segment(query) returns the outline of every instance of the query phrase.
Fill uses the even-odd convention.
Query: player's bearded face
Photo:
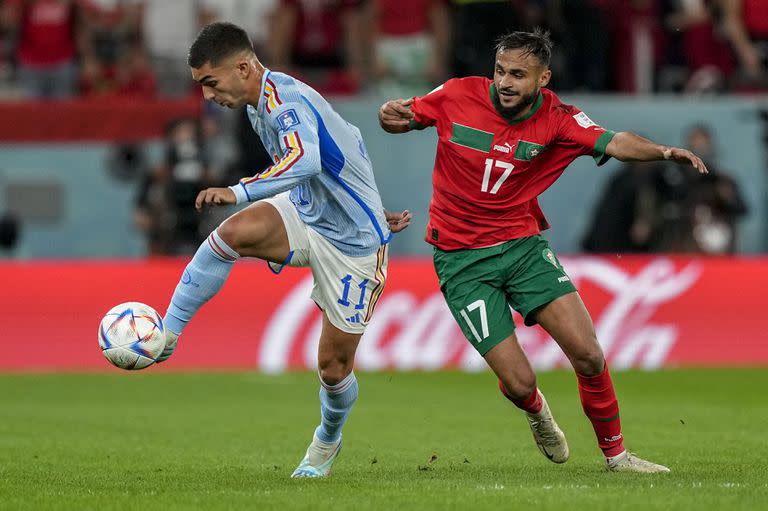
[[[497,93],[504,115],[512,118],[516,117],[527,108],[534,103],[540,92],[540,88],[536,86],[533,91],[527,94],[516,93],[510,97],[506,94],[510,91],[502,91],[497,88]],[[506,106],[510,103],[513,103],[509,106]]]
[[[510,49],[498,53],[495,64],[494,81],[498,101],[505,116],[514,118],[524,112],[534,103],[540,92],[540,88],[548,82],[550,71],[539,62],[538,58],[519,49]]]

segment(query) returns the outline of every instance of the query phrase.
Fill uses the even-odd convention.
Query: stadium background
[[[360,347],[357,364],[376,399],[390,407],[391,380],[403,382],[400,400],[430,400],[424,409],[435,418],[418,423],[440,440],[456,439],[434,424],[454,425],[455,405],[443,392],[471,401],[490,394],[494,383],[459,332],[441,298],[423,234],[427,219],[436,136],[430,130],[393,138],[379,129],[375,112],[385,99],[423,93],[450,76],[489,70],[488,45],[506,28],[550,27],[557,43],[552,89],[609,129],[634,131],[666,144],[685,145],[690,128],[701,125],[710,129],[716,151],[710,163],[736,183],[747,213],[725,212],[726,224],[702,244],[692,222],[681,222],[679,209],[700,206],[677,186],[670,199],[668,168],[648,166],[647,175],[667,178],[642,182],[658,195],[652,213],[661,239],[690,242],[586,250],[585,241],[609,182],[628,168],[614,161],[598,169],[590,158],[579,158],[540,200],[552,227],[546,234],[590,307],[610,365],[615,369],[659,369],[653,373],[619,372],[619,395],[628,397],[635,438],[670,455],[686,476],[665,484],[665,501],[643,500],[648,485],[622,487],[636,506],[662,509],[709,505],[754,508],[765,502],[764,468],[745,475],[739,467],[760,463],[759,427],[766,418],[764,369],[768,364],[763,305],[768,276],[768,189],[767,2],[744,0],[737,20],[728,1],[639,0],[381,1],[378,22],[366,10],[377,1],[226,0],[0,0],[0,371],[3,390],[0,453],[6,472],[0,487],[0,506],[40,508],[75,502],[93,505],[90,479],[70,479],[67,473],[114,466],[114,461],[74,461],[93,448],[61,433],[71,413],[130,438],[136,421],[104,418],[122,414],[148,419],[164,412],[166,433],[197,417],[180,408],[190,387],[218,417],[284,427],[262,416],[229,417],[226,406],[249,407],[253,396],[305,395],[314,385],[311,374],[243,375],[313,369],[319,316],[309,299],[309,273],[294,269],[275,277],[260,262],[240,262],[222,292],[189,325],[176,355],[163,367],[128,376],[109,366],[97,349],[96,330],[100,316],[119,301],[143,301],[163,312],[184,264],[200,239],[231,211],[188,216],[189,191],[207,184],[226,183],[261,170],[258,142],[243,126],[243,115],[201,103],[199,91],[187,80],[186,48],[201,22],[228,18],[247,26],[266,66],[299,74],[327,95],[340,113],[362,130],[386,207],[413,211],[413,226],[393,239],[388,287]],[[243,474],[225,470],[213,478],[205,466],[239,459],[236,451],[206,452],[206,459],[192,459],[183,444],[167,445],[155,439],[146,444],[195,468],[204,497],[186,487],[154,504],[245,506],[232,486]],[[49,40],[59,54],[54,62],[21,52],[29,18],[14,16],[31,5],[42,9],[41,22],[77,28],[62,33],[71,50]],[[600,508],[601,480],[571,479],[566,482],[536,465],[533,487],[554,490],[545,507],[577,502]],[[538,370],[561,369],[567,365],[553,341],[537,328],[519,328],[520,340]],[[515,489],[524,503],[536,498],[516,483],[485,484],[486,473],[472,473],[465,503],[488,505]],[[542,372],[542,382],[571,393],[554,399],[571,431],[583,426],[572,384],[561,371]],[[452,474],[473,468],[446,447],[459,465],[435,474],[425,493],[434,507],[456,504]],[[262,502],[298,507],[266,461],[252,466],[242,462],[273,494]],[[640,412],[656,410],[689,422],[686,447],[675,443],[680,433],[658,418],[646,423]],[[424,483],[399,482],[370,502],[414,504],[405,498]],[[350,21],[381,38],[360,39],[358,52],[343,47]],[[135,490],[109,478],[94,485],[105,497],[119,499]],[[31,74],[44,68],[52,73],[54,85],[77,76],[62,97]],[[352,461],[339,477],[362,477],[362,488],[382,487],[378,474],[359,476]],[[418,445],[408,445],[417,453],[419,474],[432,474],[434,460]],[[201,419],[211,433],[229,437],[233,422]],[[427,49],[445,35],[444,61],[433,67]],[[387,371],[459,369],[480,374],[434,373],[436,378]],[[360,409],[349,436],[377,427]],[[196,145],[188,161],[181,161],[176,135]],[[161,384],[169,410],[140,406],[158,394]],[[315,27],[322,26],[327,45],[306,46]],[[518,467],[531,463],[535,454],[525,450],[508,461]],[[288,11],[297,15],[296,30],[278,33]],[[81,430],[107,445],[114,440],[97,428]],[[414,469],[417,462],[404,455],[388,467]],[[27,462],[42,447],[49,446],[48,463]],[[51,490],[13,485],[40,477]],[[712,415],[729,416],[732,429],[707,422]],[[165,466],[168,486],[185,471]],[[365,470],[376,464],[376,454],[349,450],[366,458]],[[470,442],[479,458],[498,454]],[[720,447],[716,454],[700,454],[702,444]],[[261,454],[279,459],[277,442]],[[124,81],[118,71],[126,67],[135,74]],[[636,202],[618,203],[618,210],[634,209]],[[479,429],[493,436],[491,419]],[[488,398],[474,406],[501,406]],[[304,507],[321,497],[308,492]],[[521,447],[529,443],[519,422]],[[749,46],[733,37],[741,29]],[[391,23],[398,16],[415,26]],[[391,64],[380,70],[376,55]],[[214,495],[233,489],[220,503]],[[275,417],[293,412],[274,408]]]
[[[47,322],[45,342],[69,355],[50,350],[47,363],[15,343],[5,346],[0,368],[104,368],[91,344],[81,337],[114,302],[140,299],[163,311],[178,271],[199,242],[229,211],[192,212],[190,199],[204,186],[229,184],[264,167],[266,154],[245,123],[243,112],[230,112],[202,102],[184,64],[185,50],[200,23],[234,18],[248,28],[265,65],[297,74],[328,95],[339,112],[363,132],[385,206],[414,212],[413,226],[393,239],[389,297],[405,296],[414,303],[413,324],[444,325],[431,342],[449,352],[459,334],[440,301],[430,266],[431,247],[424,242],[436,139],[433,129],[394,138],[379,129],[375,112],[385,99],[424,93],[448,76],[488,71],[493,38],[511,28],[548,27],[556,41],[552,88],[608,129],[637,131],[663,143],[686,146],[691,129],[701,125],[711,132],[713,151],[705,157],[716,175],[732,179],[742,204],[736,212],[697,195],[704,186],[688,174],[670,174],[671,166],[639,166],[647,178],[633,186],[650,190],[651,232],[646,243],[587,243],[589,230],[625,238],[636,225],[605,226],[594,223],[600,207],[608,220],[638,208],[640,192],[618,195],[610,182],[633,171],[615,160],[598,169],[589,158],[579,158],[540,200],[552,227],[546,234],[556,252],[567,257],[572,272],[592,264],[605,269],[576,275],[601,332],[614,336],[614,322],[626,329],[614,337],[638,351],[623,358],[622,367],[767,362],[765,352],[745,321],[727,323],[727,329],[699,331],[694,303],[718,304],[707,317],[725,317],[714,274],[733,272],[728,284],[758,297],[768,242],[766,148],[768,117],[765,62],[752,69],[732,34],[738,21],[761,52],[767,15],[760,2],[743,2],[740,19],[732,19],[727,2],[611,1],[558,2],[524,1],[499,2],[423,0],[416,3],[338,0],[317,3],[276,0],[243,3],[224,1],[13,0],[2,2],[2,80],[0,90],[0,212],[3,216],[0,271],[5,285],[0,311],[6,333],[28,321]],[[184,339],[190,352],[227,312],[238,315],[255,306],[261,313],[249,332],[232,338],[231,361],[197,359],[193,365],[254,367],[274,315],[300,288],[304,273],[276,278],[262,265],[245,263],[234,279],[252,282],[236,291],[234,282],[194,321]],[[458,355],[399,362],[370,349],[365,368],[463,366]],[[654,299],[622,296],[623,284],[634,280],[651,290],[678,282],[680,288]],[[410,327],[375,326],[377,343],[387,347],[418,334]],[[717,345],[723,334],[740,339],[738,354],[697,356],[699,344]],[[63,92],[49,86],[66,82],[51,52],[77,73],[71,89]],[[34,302],[43,298],[59,315],[36,319]],[[297,334],[311,354],[314,326]],[[311,357],[298,358],[289,367],[312,367]],[[564,361],[554,355],[539,367],[559,366]],[[702,209],[717,221],[698,221]],[[639,352],[661,350],[647,361]],[[581,43],[593,59],[573,49]],[[185,366],[183,353],[170,365]],[[280,332],[289,346],[292,333]],[[39,275],[33,287],[27,273]],[[179,20],[172,30],[163,22]],[[119,274],[135,270],[130,280]]]

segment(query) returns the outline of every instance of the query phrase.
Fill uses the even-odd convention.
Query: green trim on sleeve
[[[600,166],[607,162],[612,157],[606,154],[606,147],[615,135],[615,131],[607,130],[596,140],[593,150],[592,155],[597,165]]]
[[[411,119],[408,124],[408,128],[414,130],[422,130],[426,128],[427,126],[422,125],[415,120],[416,119]]]

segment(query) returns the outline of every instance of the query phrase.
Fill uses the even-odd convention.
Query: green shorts
[[[515,326],[510,308],[522,314],[526,325],[536,324],[532,312],[559,297],[577,291],[545,239],[538,235],[512,240],[492,247],[449,251],[434,249],[434,263],[441,289],[450,310],[467,338],[481,355],[485,355],[489,350],[514,332]]]

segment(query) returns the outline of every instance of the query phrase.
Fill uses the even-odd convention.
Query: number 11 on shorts
[[[460,312],[463,318],[469,327],[477,342],[480,343],[489,336],[489,333],[486,308],[484,300],[478,300],[466,306],[466,309],[462,309]],[[480,319],[482,338],[480,336],[475,326],[471,320],[468,313],[474,312],[478,308],[480,312]]]
[[[344,286],[341,298],[336,301],[347,308],[350,305],[349,296],[353,276],[348,274],[340,280],[344,285]],[[365,305],[365,297],[367,285],[369,281],[367,278],[362,281],[357,286],[360,290],[359,302],[355,305],[355,309],[360,310],[364,309]]]

